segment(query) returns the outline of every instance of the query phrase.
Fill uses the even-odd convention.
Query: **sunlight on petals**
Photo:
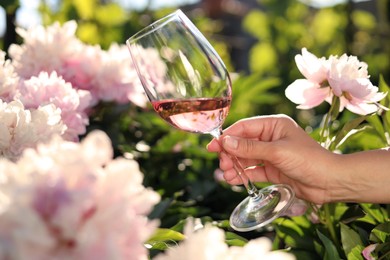
[[[329,94],[329,88],[321,88],[319,84],[303,79],[300,79],[295,81],[286,88],[285,93],[286,97],[296,104],[299,104],[298,108],[304,109],[308,109],[317,106],[322,103]]]
[[[304,77],[309,80],[320,84],[322,82],[327,78],[328,67],[328,63],[326,59],[324,58],[318,58],[307,50],[308,49],[304,48],[302,50],[302,55],[299,54],[295,56],[295,60],[298,68]]]

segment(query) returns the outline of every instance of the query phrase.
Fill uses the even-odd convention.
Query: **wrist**
[[[328,198],[330,202],[356,202],[360,203],[364,202],[371,203],[390,203],[390,180],[388,170],[390,167],[389,152],[382,150],[376,150],[374,151],[368,151],[349,154],[334,154],[334,158],[332,162],[332,167],[330,167],[329,178],[327,189],[329,195]]]

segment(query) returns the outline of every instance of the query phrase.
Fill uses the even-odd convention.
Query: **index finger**
[[[228,135],[235,136],[248,139],[253,139],[265,141],[271,141],[274,135],[281,123],[285,125],[292,122],[291,118],[285,115],[268,115],[264,116],[257,116],[249,118],[242,119],[233,124],[227,128],[223,131],[223,135]]]

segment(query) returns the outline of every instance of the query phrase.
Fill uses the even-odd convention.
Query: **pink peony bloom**
[[[21,81],[15,98],[21,100],[25,107],[29,109],[31,108],[35,109],[41,105],[49,104],[53,104],[61,110],[61,116],[62,120],[67,127],[67,129],[63,136],[67,140],[77,141],[80,135],[85,134],[89,120],[85,110],[90,106],[91,96],[88,91],[73,89],[71,84],[66,82],[53,71],[50,75],[45,72],[41,72],[37,77],[33,77],[27,80]]]
[[[298,108],[303,109],[309,109],[319,105],[328,97],[331,96],[331,92],[328,86],[323,86],[326,81],[328,72],[329,62],[324,58],[318,58],[314,55],[312,53],[308,52],[306,48],[302,48],[302,55],[296,55],[295,60],[298,68],[303,75],[307,79],[299,79],[295,81],[287,87],[285,93],[287,98],[289,98],[292,102],[299,104]]]
[[[18,83],[19,79],[19,78],[16,72],[15,72],[10,60],[6,60],[5,57],[6,53],[0,50],[0,99],[7,102],[11,101]]]
[[[37,76],[42,72],[50,73],[54,71],[66,81],[72,84],[73,88],[90,91],[92,96],[89,106],[95,105],[100,101],[113,101],[119,103],[125,103],[130,101],[139,106],[145,106],[147,100],[125,45],[112,45],[108,51],[102,50],[100,46],[93,46],[82,43],[76,36],[77,25],[75,21],[68,21],[61,26],[59,22],[47,27],[40,26],[34,27],[27,30],[18,28],[17,32],[24,39],[24,43],[20,45],[11,45],[9,52],[16,72],[23,78],[28,79],[33,76]],[[152,56],[150,61],[153,66],[154,60]]]
[[[371,84],[367,71],[367,65],[359,60],[354,56],[343,55],[339,58],[333,55],[328,59],[322,58],[318,58],[303,48],[302,55],[297,55],[295,59],[299,70],[306,79],[299,79],[295,81],[287,87],[285,93],[287,98],[298,105],[299,109],[309,109],[319,105],[324,101],[331,103],[334,95],[340,98],[340,111],[345,108],[355,113],[363,115],[369,114],[377,111],[379,107],[377,102],[384,98],[386,94],[379,92],[377,87]]]
[[[125,103],[129,101],[143,108],[147,103],[147,99],[142,86],[130,57],[127,47],[123,45],[112,44],[107,52],[102,53],[102,64],[98,74],[96,75],[97,95],[101,101],[114,101],[118,103]]]
[[[85,48],[82,42],[76,38],[75,34],[77,27],[76,21],[70,21],[63,24],[62,26],[57,22],[52,25],[47,27],[41,26],[32,27],[27,30],[21,28],[17,28],[17,33],[23,38],[24,43],[20,45],[15,44],[11,45],[8,51],[16,71],[22,78],[29,78],[33,76],[37,76],[41,71],[45,71],[49,73],[53,71],[59,72],[63,66],[65,61],[77,58]]]
[[[39,142],[43,142],[54,135],[62,135],[66,129],[61,120],[60,110],[53,105],[49,104],[37,107],[36,109],[26,110],[20,101],[14,101],[7,103],[0,100],[0,156],[15,161],[20,157],[23,151],[27,148],[35,147]]]
[[[203,227],[195,226],[191,219],[185,226],[184,234],[186,235],[186,240],[182,241],[178,246],[170,248],[164,253],[159,255],[154,259],[159,260],[206,260],[210,259],[221,260],[261,259],[268,260],[266,259],[278,260],[276,259],[291,260],[296,258],[293,255],[285,252],[277,251],[271,251],[272,247],[272,243],[268,238],[262,237],[249,241],[244,247],[228,247],[225,241],[225,236],[222,230],[209,224]]]
[[[142,243],[147,240],[157,227],[158,222],[148,220],[147,216],[160,198],[158,194],[142,186],[143,176],[136,161],[119,158],[112,160],[113,153],[109,139],[101,130],[90,133],[81,143],[68,142],[58,137],[53,139],[47,144],[40,144],[36,149],[27,149],[19,160],[15,163],[6,160],[0,161],[0,231],[0,259],[137,259],[144,260],[148,259],[148,252]]]
[[[104,52],[99,46],[95,46],[83,45],[77,55],[67,58],[62,61],[62,65],[58,72],[66,81],[71,83],[74,88],[78,89],[87,90],[91,92],[92,98],[91,106],[99,102],[100,98],[97,77],[103,65],[102,56]],[[113,87],[110,81],[108,86],[105,87]]]
[[[340,98],[340,109],[341,111],[344,107],[354,113],[364,115],[378,111],[378,106],[376,103],[385,97],[387,93],[378,92],[378,87],[372,85],[369,79],[367,68],[367,64],[358,60],[355,56],[348,56],[345,54],[339,58],[335,57],[330,57],[330,65],[328,81],[332,89],[333,94]]]

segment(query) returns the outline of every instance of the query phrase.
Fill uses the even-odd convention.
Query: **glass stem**
[[[247,192],[251,198],[261,198],[262,194],[258,192],[258,190],[251,180],[249,178],[245,173],[244,169],[237,157],[230,154],[224,150],[220,140],[220,136],[222,135],[222,129],[220,128],[213,131],[210,134],[219,142],[223,152],[224,152],[231,158],[233,162],[233,166],[238,175],[241,180],[247,191]]]

